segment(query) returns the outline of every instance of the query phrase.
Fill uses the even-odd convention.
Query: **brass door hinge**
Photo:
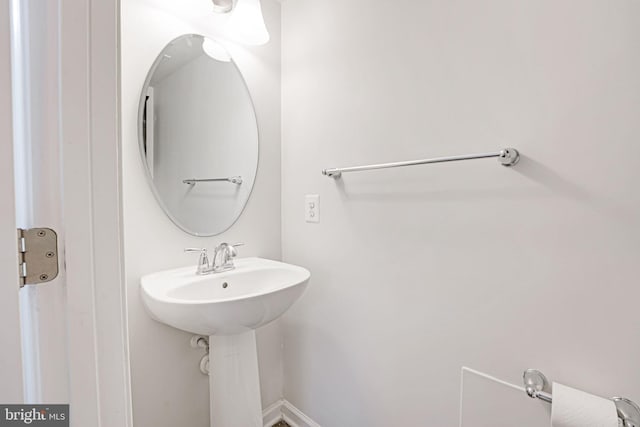
[[[17,229],[20,281],[20,287],[30,284],[38,284],[48,282],[56,278],[58,274],[58,260],[57,235],[54,230],[47,228],[34,228],[32,229]]]

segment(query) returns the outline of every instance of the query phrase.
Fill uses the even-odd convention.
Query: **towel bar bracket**
[[[517,164],[520,158],[519,153],[516,149],[512,148],[506,148],[501,150],[500,150],[498,158],[499,162],[504,166],[509,167]]]

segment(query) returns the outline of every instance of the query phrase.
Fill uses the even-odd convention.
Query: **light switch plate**
[[[320,220],[319,195],[305,195],[305,221],[312,223],[318,223]]]

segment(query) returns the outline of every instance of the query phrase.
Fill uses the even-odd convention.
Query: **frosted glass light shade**
[[[232,0],[212,0],[214,12],[219,13],[226,13],[232,10],[234,5]]]
[[[237,4],[232,12],[227,25],[227,29],[226,33],[230,39],[248,45],[262,45],[267,43],[270,37],[266,28],[261,8],[260,0],[237,0]]]

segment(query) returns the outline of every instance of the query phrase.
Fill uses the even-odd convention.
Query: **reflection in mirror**
[[[148,74],[141,95],[138,124],[140,149],[151,187],[158,202],[172,221],[182,229],[194,235],[209,236],[218,234],[229,228],[239,217],[250,195],[255,179],[258,160],[258,133],[255,113],[249,92],[241,74],[225,49],[216,42],[198,35],[184,35],[170,42],[159,55]]]

